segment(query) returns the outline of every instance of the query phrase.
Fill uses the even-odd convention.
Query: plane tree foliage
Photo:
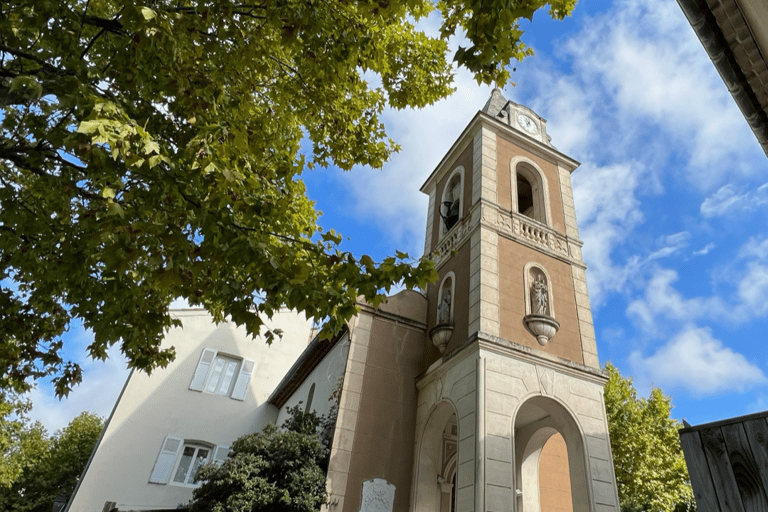
[[[653,388],[648,398],[639,397],[631,379],[623,377],[613,365],[606,363],[605,368],[610,376],[604,390],[604,396],[620,503],[622,512],[688,512],[696,509],[687,469],[677,430],[683,427],[677,420],[670,418],[671,405],[670,400],[659,388]]]
[[[66,395],[82,378],[81,368],[63,354],[62,334],[75,322],[82,322],[95,336],[88,349],[91,357],[105,359],[109,347],[118,343],[131,367],[147,371],[167,365],[174,357],[173,347],[160,347],[164,332],[177,323],[169,314],[169,304],[177,297],[208,310],[218,322],[226,317],[271,341],[275,334],[263,322],[284,305],[326,322],[325,335],[335,331],[356,312],[355,300],[359,295],[376,304],[394,282],[419,287],[437,275],[428,259],[414,260],[402,252],[378,262],[340,250],[341,235],[320,228],[314,204],[307,198],[301,175],[306,168],[333,166],[348,170],[356,165],[381,168],[398,145],[386,136],[381,117],[384,108],[421,107],[451,94],[454,62],[472,71],[479,82],[503,85],[509,80],[509,63],[532,53],[521,40],[520,21],[543,7],[554,19],[569,15],[576,0],[359,0],[350,2],[213,0],[14,0],[0,3],[0,370],[0,387],[27,390],[32,379],[52,376],[57,395]],[[431,36],[415,24],[436,10],[440,31]],[[451,56],[446,40],[462,32],[468,42]]]

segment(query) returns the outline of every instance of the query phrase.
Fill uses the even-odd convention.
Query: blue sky
[[[517,85],[504,88],[505,97],[530,107],[546,119],[553,145],[582,163],[572,176],[601,362],[609,359],[625,375],[631,375],[642,394],[655,384],[673,399],[673,416],[695,424],[768,409],[768,361],[765,346],[768,318],[768,160],[674,0],[581,0],[572,18],[555,23],[539,12],[524,37],[537,54],[516,66],[513,78]],[[422,253],[427,199],[417,190],[490,93],[490,87],[480,87],[464,72],[458,72],[453,97],[426,109],[386,112],[387,131],[403,148],[383,169],[317,170],[304,174],[311,197],[323,213],[320,224],[349,238],[341,248],[380,259],[400,249],[418,257]],[[107,416],[128,374],[116,349],[107,364],[84,359],[89,334],[74,327],[67,340],[85,364],[85,382],[61,403],[43,382],[33,393],[34,415],[55,431],[84,409]],[[432,19],[424,24],[431,31],[434,27]]]

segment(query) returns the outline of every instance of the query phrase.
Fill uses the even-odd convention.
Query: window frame
[[[209,455],[203,464],[210,462],[220,465],[225,461],[228,456],[230,449],[230,445],[217,445],[206,441],[195,439],[185,439],[172,435],[166,435],[161,443],[159,452],[150,474],[148,482],[153,484],[166,485],[194,488],[198,487],[200,483],[181,483],[174,480],[183,456],[184,448],[188,446],[204,447],[210,450]],[[190,477],[188,473],[186,480]]]
[[[199,467],[208,463],[213,457],[218,447],[205,442],[185,440],[181,446],[177,454],[175,463],[171,472],[168,484],[176,486],[195,488],[200,486],[202,482],[194,482],[194,477]],[[183,482],[178,482],[176,478],[178,471],[184,457],[184,451],[188,448],[194,448],[191,462],[189,467],[186,471],[186,476]],[[204,460],[198,464],[194,474],[191,472],[195,462],[195,457],[200,449],[208,450],[208,454]],[[192,478],[192,482],[188,481]]]
[[[221,396],[225,396],[236,400],[243,401],[255,367],[255,361],[219,351],[211,348],[203,348],[189,386],[190,390]],[[237,364],[236,365],[229,380],[226,393],[221,393],[221,386],[226,375],[223,367],[220,374],[216,376],[218,383],[213,391],[209,390],[211,380],[216,372],[216,363],[218,359]]]

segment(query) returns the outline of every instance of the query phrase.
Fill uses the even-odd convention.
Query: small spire
[[[493,117],[496,117],[506,104],[508,100],[503,96],[502,91],[498,88],[494,88],[489,99],[481,111]]]

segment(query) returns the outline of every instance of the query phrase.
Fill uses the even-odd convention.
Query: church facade
[[[191,498],[193,469],[204,460],[222,460],[235,437],[260,430],[267,422],[283,423],[287,408],[300,403],[323,414],[336,404],[338,412],[327,479],[330,512],[410,511],[415,512],[606,512],[619,510],[602,389],[607,379],[598,362],[570,177],[579,164],[550,145],[544,118],[494,92],[485,107],[474,117],[421,188],[429,198],[424,252],[434,258],[440,278],[423,292],[403,291],[376,308],[361,302],[359,313],[333,341],[309,340],[311,325],[286,311],[283,341],[266,349],[260,341],[247,341],[232,326],[214,326],[200,313],[180,313],[184,328],[169,334],[169,343],[187,346],[185,355],[159,374],[131,376],[68,508],[73,511],[172,509]]]

